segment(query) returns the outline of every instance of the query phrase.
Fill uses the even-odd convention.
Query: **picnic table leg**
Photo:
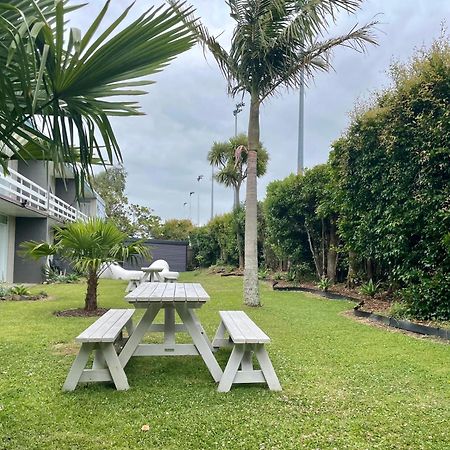
[[[175,310],[173,305],[169,305],[164,308],[164,313],[165,317],[164,322],[165,326],[164,327],[164,347],[173,349],[175,344]]]
[[[253,371],[253,364],[252,360],[253,354],[253,350],[251,345],[247,345],[241,362],[241,367],[242,371]]]
[[[92,368],[95,369],[101,369],[106,368],[106,362],[103,353],[100,348],[101,347],[97,347],[95,351],[93,363]]]
[[[282,389],[270,359],[268,355],[267,351],[262,344],[257,344],[255,354],[258,361],[261,369],[266,380],[270,390],[277,391],[281,391]]]
[[[227,392],[229,391],[237,373],[239,367],[244,356],[244,345],[238,345],[240,344],[234,346],[231,354],[219,384],[218,389],[219,392]]]
[[[136,327],[134,331],[128,339],[125,345],[119,355],[119,360],[122,367],[125,367],[131,357],[145,334],[148,330],[159,311],[160,307],[160,303],[156,303],[155,305],[151,305],[146,311],[143,316],[141,320]]]
[[[63,386],[63,391],[73,391],[76,387],[86,365],[91,352],[94,347],[94,343],[82,343],[80,350],[74,361]]]
[[[101,343],[101,349],[106,362],[110,373],[115,385],[117,390],[128,390],[129,388],[127,377],[120,362],[112,343]]]
[[[217,351],[218,350],[222,347],[228,346],[230,343],[229,344],[229,339],[225,338],[226,329],[222,321],[221,321],[215,335],[212,343],[213,351]]]
[[[190,314],[194,321],[197,327],[201,333],[205,338],[206,342],[207,342],[209,347],[210,347],[211,351],[214,351],[213,347],[208,337],[206,332],[203,327],[194,310],[195,309],[189,308],[188,311],[189,315]]]
[[[203,359],[214,380],[217,382],[222,378],[222,370],[216,360],[211,350],[207,336],[203,334],[197,325],[190,309],[185,304],[176,304],[176,309],[180,317],[184,323],[188,332],[190,335],[199,353]]]

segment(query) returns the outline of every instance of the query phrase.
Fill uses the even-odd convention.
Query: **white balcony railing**
[[[86,215],[37,184],[22,175],[14,170],[9,168],[9,175],[5,175],[0,171],[0,194],[19,202],[25,207],[29,207],[36,210],[47,214],[61,221],[69,220],[70,221],[75,221],[79,219],[87,219]]]

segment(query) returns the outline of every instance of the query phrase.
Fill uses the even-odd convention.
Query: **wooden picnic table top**
[[[136,288],[133,291],[126,295],[125,300],[131,303],[145,303],[154,302],[171,303],[176,302],[199,303],[204,303],[210,299],[210,297],[199,283],[174,283],[152,282],[143,282]]]
[[[161,272],[165,269],[162,267],[141,267],[141,271],[148,272]]]

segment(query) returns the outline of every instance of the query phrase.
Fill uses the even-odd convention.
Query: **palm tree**
[[[232,187],[234,191],[234,198],[233,209],[239,208],[240,202],[240,188],[247,176],[247,154],[248,140],[246,134],[240,134],[231,138],[226,142],[214,142],[212,147],[207,156],[208,162],[219,169],[215,174],[216,180],[227,187]],[[266,173],[269,156],[267,151],[260,142],[258,146],[257,171],[257,176],[260,177]]]
[[[237,218],[238,211],[241,207],[240,202],[240,187],[247,177],[247,156],[248,140],[246,134],[240,134],[231,138],[226,142],[214,142],[213,146],[208,154],[208,160],[210,164],[219,168],[215,175],[218,182],[234,189],[234,202],[233,207],[234,217],[233,221],[236,233],[239,261],[239,268],[244,268],[244,255],[242,241],[242,233]],[[260,142],[258,146],[257,171],[257,176],[260,177],[266,173],[269,156],[267,151]]]
[[[21,244],[24,254],[34,259],[38,259],[53,255],[57,255],[72,264],[75,269],[87,276],[87,287],[84,310],[95,311],[97,307],[97,291],[99,276],[111,263],[123,261],[137,255],[148,256],[148,252],[145,246],[139,241],[126,245],[125,243],[128,238],[127,234],[120,231],[113,222],[98,218],[90,218],[89,220],[70,223],[65,228],[57,227],[55,231],[55,244],[49,244],[45,242],[28,241]]]
[[[232,37],[230,50],[226,51],[204,26],[192,17],[186,18],[179,6],[172,0],[167,0],[195,34],[199,42],[212,53],[228,83],[228,91],[232,96],[248,94],[250,98],[250,109],[248,129],[248,159],[246,201],[245,244],[244,300],[247,305],[259,307],[257,245],[257,149],[260,138],[260,106],[268,98],[279,92],[283,88],[297,89],[305,78],[311,77],[316,70],[327,71],[330,67],[330,51],[340,45],[364,51],[367,43],[376,44],[371,32],[375,21],[359,28],[353,27],[349,33],[342,36],[320,40],[326,32],[339,11],[356,12],[363,0],[228,0],[230,15],[236,23]]]
[[[67,14],[81,6],[71,7],[68,1],[34,0],[0,3],[0,164],[6,172],[9,157],[19,151],[27,153],[30,145],[37,146],[61,169],[66,162],[71,163],[77,178],[90,174],[91,165],[96,154],[103,161],[121,160],[121,152],[110,121],[110,116],[126,116],[142,114],[138,102],[119,98],[146,94],[140,87],[153,83],[144,77],[160,71],[175,57],[193,46],[193,36],[181,20],[180,13],[176,14],[169,8],[151,8],[127,26],[124,22],[133,5],[125,9],[121,15],[108,26],[104,22],[110,4],[108,0],[99,14],[93,21],[84,36],[75,28],[67,29]],[[182,15],[191,11],[179,6]],[[79,151],[73,150],[78,145]]]

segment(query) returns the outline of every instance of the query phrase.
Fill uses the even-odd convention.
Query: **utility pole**
[[[304,170],[304,72],[303,68],[300,74],[301,79],[299,93],[299,110],[298,133],[298,144],[297,167],[297,174],[303,174]]]
[[[214,165],[211,165],[212,169],[211,174],[211,220],[213,219],[214,215]]]
[[[200,226],[200,194],[198,189],[198,202],[197,219],[197,226]],[[204,175],[198,175],[197,178],[197,182],[200,182],[204,177]]]
[[[189,194],[189,220],[193,221],[192,220],[192,203],[191,198],[193,194],[195,194],[194,190],[193,192],[192,190]]]

